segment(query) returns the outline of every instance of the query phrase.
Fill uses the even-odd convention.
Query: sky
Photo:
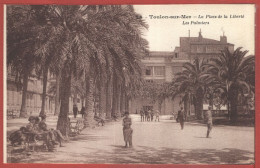
[[[149,49],[152,51],[174,51],[174,47],[179,46],[179,37],[188,37],[190,32],[190,37],[197,37],[200,29],[203,37],[218,40],[220,40],[220,36],[224,34],[227,38],[228,43],[234,44],[236,49],[238,47],[243,47],[244,50],[249,50],[249,54],[255,54],[255,6],[250,4],[241,4],[231,5],[227,4],[225,5],[134,5],[135,11],[140,14],[149,26],[148,30],[143,30],[144,36],[149,42]],[[194,24],[198,22],[205,24]],[[186,15],[183,17],[180,15]]]

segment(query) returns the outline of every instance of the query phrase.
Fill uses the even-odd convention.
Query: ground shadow
[[[167,148],[162,148],[158,149],[144,146],[138,146],[138,149],[132,148],[125,148],[122,146],[113,146],[114,149],[112,153],[106,153],[105,157],[103,151],[99,151],[92,155],[87,157],[99,158],[103,158],[99,160],[95,160],[96,163],[130,163],[137,164],[135,163],[148,164],[253,164],[254,153],[242,150],[237,149],[227,148],[222,150],[210,149],[195,149],[187,150]]]
[[[21,153],[16,155],[9,158],[8,162],[15,163],[21,162],[24,163],[91,163],[100,164],[104,163],[117,164],[254,164],[254,153],[243,150],[236,149],[230,148],[226,148],[221,150],[211,149],[186,149],[164,148],[156,148],[144,146],[135,146],[132,148],[124,148],[124,146],[114,145],[110,147],[114,150],[98,150],[94,153],[74,153],[70,151],[66,152],[66,158],[55,158],[55,152],[49,152],[35,153],[29,156],[22,155]]]

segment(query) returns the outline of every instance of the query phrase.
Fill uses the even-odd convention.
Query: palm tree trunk
[[[121,113],[125,114],[124,113],[126,110],[126,106],[125,108],[126,103],[126,99],[125,88],[126,87],[122,86],[121,90],[121,94],[120,109]]]
[[[202,116],[203,112],[202,114],[203,110],[203,101],[200,99],[196,99],[195,104],[195,110],[196,118],[200,120],[201,118],[202,120]]]
[[[105,83],[103,82],[102,81],[100,85],[99,98],[99,112],[102,118],[103,116],[104,118],[104,115],[106,111],[106,92]]]
[[[63,135],[63,136],[68,137],[69,135],[69,116],[68,118],[69,110],[69,102],[71,86],[71,73],[69,69],[69,72],[66,72],[66,68],[68,67],[64,67],[65,70],[62,72],[61,83],[61,100],[60,113],[58,119],[57,125],[57,129],[60,130]]]
[[[161,108],[162,110],[162,105],[163,101],[159,99],[158,102],[158,109],[160,112],[162,114]]]
[[[129,107],[129,98],[126,94],[125,99],[125,106],[126,112],[127,110],[130,114]]]
[[[56,88],[55,103],[55,111],[54,115],[58,115],[60,111],[60,81],[61,75],[60,70],[56,75]]]
[[[43,75],[43,89],[42,98],[42,102],[40,116],[46,115],[45,114],[45,110],[46,96],[47,85],[48,73],[48,68],[44,68]]]
[[[88,127],[93,127],[95,126],[94,115],[94,92],[95,88],[94,83],[93,70],[91,70],[89,75],[87,83],[88,87],[86,94],[86,108],[85,123],[85,127],[90,126]]]
[[[27,102],[27,94],[28,80],[29,76],[28,72],[25,72],[24,76],[23,74],[23,88],[22,97],[22,101],[20,113],[20,117],[25,117],[23,118],[27,117],[26,100]]]
[[[106,84],[106,118],[109,119],[111,118],[111,110],[112,100],[111,102],[112,98],[112,83],[111,79],[108,79],[107,83]]]
[[[85,98],[81,97],[81,107],[84,107],[84,99]]]
[[[87,99],[89,92],[89,81],[88,83],[89,79],[89,77],[87,74],[85,78],[86,82],[86,89],[85,102],[85,109],[87,109],[88,105],[88,99]],[[86,110],[86,112],[87,112],[87,111]]]
[[[189,100],[187,96],[186,99],[184,101],[184,111],[185,115],[184,115],[186,122],[187,120],[187,119],[189,116],[188,117],[189,113],[188,114],[189,106]]]
[[[203,93],[201,92],[204,92],[200,89],[199,89],[196,94],[195,107],[195,112],[197,119],[200,119],[198,120],[202,119],[203,111]]]
[[[118,85],[117,94],[117,104],[116,108],[117,106],[116,111],[117,116],[121,116],[119,117],[123,116],[121,115],[122,111],[120,111],[121,103],[121,93],[122,95],[121,91],[122,93],[121,89],[121,85]]]
[[[228,118],[230,121],[230,103],[228,99],[227,101],[227,106]]]
[[[231,94],[233,95],[229,96],[233,98],[231,99],[230,100],[230,120],[233,122],[237,120],[237,111],[238,97],[238,93],[237,89],[232,89],[232,93]]]
[[[113,78],[113,91],[112,106],[112,114],[111,114],[114,118],[116,116],[117,104],[118,99],[117,95],[117,91],[118,87],[117,89],[117,83],[116,78]]]

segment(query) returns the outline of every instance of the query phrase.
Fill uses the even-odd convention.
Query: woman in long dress
[[[132,147],[132,137],[133,129],[131,128],[132,122],[130,117],[129,116],[129,112],[125,112],[125,118],[123,120],[123,132],[125,144],[125,147],[127,147],[129,143],[129,147]]]

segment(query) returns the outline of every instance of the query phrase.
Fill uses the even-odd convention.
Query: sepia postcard
[[[157,4],[135,5],[126,4],[86,5],[80,3],[76,5],[54,4],[4,4],[4,12],[4,52],[3,63],[4,67],[3,88],[3,144],[4,163],[49,164],[107,164],[144,165],[149,164],[158,165],[242,165],[249,167],[255,165],[255,136],[256,96],[255,87],[256,35],[255,20],[256,4]]]

